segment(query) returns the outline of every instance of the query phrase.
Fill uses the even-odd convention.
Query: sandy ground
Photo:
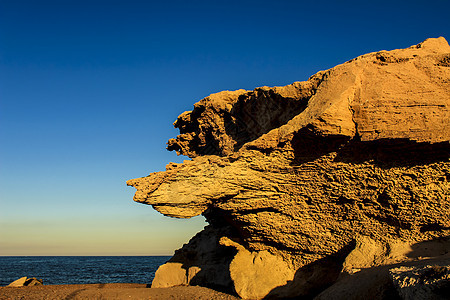
[[[147,288],[145,284],[129,284],[118,283],[114,284],[91,284],[69,285],[48,285],[25,287],[0,287],[0,299],[31,299],[35,300],[44,299],[63,299],[67,300],[72,299],[176,299],[174,300],[183,299],[214,299],[235,300],[240,298],[223,293],[218,292],[207,288],[195,286],[182,286],[167,288]]]

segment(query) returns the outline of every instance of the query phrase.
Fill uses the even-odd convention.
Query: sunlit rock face
[[[415,259],[414,250],[422,243],[436,241],[442,249],[422,256],[438,256],[450,251],[445,241],[450,231],[450,112],[450,47],[442,36],[405,49],[370,53],[312,76],[309,80],[282,87],[263,87],[250,91],[226,91],[211,95],[195,104],[193,111],[182,113],[174,123],[181,135],[168,141],[168,149],[193,158],[181,164],[169,164],[165,172],[152,173],[147,177],[130,180],[126,183],[136,188],[135,201],[150,205],[163,214],[171,217],[188,218],[203,214],[210,225],[174,254],[171,260],[156,276],[153,286],[197,284],[234,292],[245,299],[260,299],[268,297],[316,296],[346,274],[356,274],[362,269]],[[170,267],[175,277],[170,279]]]

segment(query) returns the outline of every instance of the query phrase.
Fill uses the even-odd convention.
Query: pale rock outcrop
[[[305,82],[297,82],[284,87],[263,87],[250,91],[241,90],[214,94],[195,104],[193,111],[182,113],[174,124],[181,134],[168,142],[168,149],[193,158],[181,164],[169,164],[164,172],[151,173],[148,177],[129,180],[127,184],[136,187],[135,201],[151,205],[158,211],[170,217],[188,218],[202,214],[210,225],[179,250],[169,262],[158,271],[153,285],[197,284],[235,292],[247,299],[322,295],[331,285],[346,282],[370,269],[420,259],[407,254],[427,241],[441,241],[449,237],[450,229],[450,67],[450,47],[443,37],[427,40],[410,48],[366,54],[326,71],[319,72]],[[183,278],[172,281],[164,279],[175,267]],[[250,277],[259,278],[259,288],[254,287]]]
[[[7,286],[9,287],[19,287],[24,286],[25,283],[27,279],[27,277],[22,277],[12,282]]]

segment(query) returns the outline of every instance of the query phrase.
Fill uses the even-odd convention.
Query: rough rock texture
[[[428,265],[421,267],[407,267],[403,266],[391,269],[390,273],[395,285],[403,299],[413,300],[416,299],[447,299],[450,295],[450,265]]]
[[[372,299],[376,300],[393,299],[443,299],[442,296],[449,295],[450,291],[448,276],[445,272],[450,265],[450,239],[441,239],[417,243],[411,247],[404,243],[396,245],[391,251],[391,258],[383,263],[379,263],[371,267],[363,267],[366,260],[360,260],[360,263],[355,261],[361,269],[354,269],[350,274],[343,270],[336,283],[314,298],[317,300],[338,300],[361,299]],[[357,246],[351,253],[349,257],[355,252],[360,253],[365,251]],[[399,257],[392,259],[397,255],[406,251],[407,256],[401,259]],[[369,245],[361,245],[362,248],[369,249],[371,244],[369,241]],[[424,272],[421,270],[429,270]]]
[[[18,279],[9,284],[8,287],[15,287],[30,286],[41,285],[43,284],[43,280],[42,279],[32,278],[22,277]]]
[[[12,282],[7,286],[10,287],[20,287],[24,286],[25,281],[26,283],[27,277],[22,277]]]
[[[450,112],[450,47],[443,37],[427,40],[410,48],[366,54],[329,70],[319,72],[305,82],[297,82],[284,87],[263,87],[250,91],[241,90],[214,94],[195,104],[193,111],[182,113],[174,124],[181,134],[168,142],[168,149],[193,158],[181,164],[170,163],[164,172],[152,173],[147,177],[130,180],[126,183],[136,188],[135,201],[151,205],[158,211],[170,217],[187,218],[202,214],[210,225],[180,249],[168,263],[182,268],[183,280],[170,280],[170,285],[197,284],[235,292],[243,298],[260,299],[264,297],[313,296],[322,292],[345,274],[351,276],[363,269],[417,259],[408,255],[416,246],[426,241],[440,241],[450,235]],[[161,270],[153,283],[159,286],[165,281]]]

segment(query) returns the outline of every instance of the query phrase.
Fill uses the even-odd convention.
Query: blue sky
[[[165,150],[167,140],[178,133],[171,125],[179,114],[192,108],[194,103],[212,93],[223,90],[250,89],[263,85],[274,86],[305,80],[313,74],[368,52],[408,47],[430,37],[450,37],[450,0],[406,1],[140,1],[133,0],[45,1],[0,0],[0,255],[170,255],[205,225],[202,217],[184,221],[161,216],[150,207],[132,202],[134,188],[126,186],[125,181],[164,169],[170,161],[181,162],[184,158]]]

